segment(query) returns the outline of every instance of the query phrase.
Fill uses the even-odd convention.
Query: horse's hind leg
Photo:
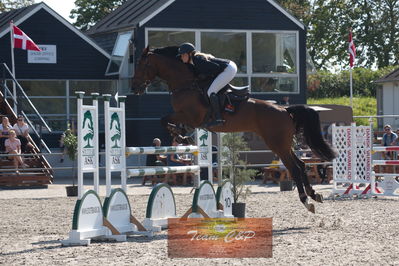
[[[308,177],[305,170],[305,163],[301,160],[293,153],[293,155],[295,158],[297,164],[301,167],[302,171],[301,170],[302,176],[302,180],[305,187],[306,194],[312,198],[314,200],[321,203],[323,202],[323,197],[322,195],[315,192],[315,191],[310,184],[309,181]]]
[[[315,213],[315,208],[313,204],[309,203],[308,202],[308,197],[304,189],[302,177],[303,175],[303,170],[300,165],[296,163],[296,156],[292,151],[291,149],[283,153],[277,153],[283,163],[287,168],[292,178],[295,180],[299,195],[300,200],[310,212]]]
[[[188,122],[185,115],[182,113],[174,113],[168,115],[161,118],[161,125],[169,132],[172,137],[176,138],[177,142],[180,143],[189,144],[193,144],[195,143],[192,137],[187,136],[183,136],[186,134],[186,129],[183,127],[177,125],[181,124],[188,125]]]

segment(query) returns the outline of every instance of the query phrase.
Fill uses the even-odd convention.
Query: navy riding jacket
[[[194,67],[194,71],[197,76],[215,77],[219,75],[220,73],[224,71],[224,70],[230,62],[229,60],[217,58],[211,58],[207,60],[206,58],[200,55],[196,55],[192,57]]]

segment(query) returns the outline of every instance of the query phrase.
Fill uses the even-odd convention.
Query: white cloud
[[[73,20],[69,18],[70,12],[71,10],[75,8],[75,3],[74,5],[75,0],[35,0],[35,3],[43,2],[45,3],[55,11],[59,14],[66,19],[71,22],[73,22]]]

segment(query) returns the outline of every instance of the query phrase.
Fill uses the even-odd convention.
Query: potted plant
[[[72,186],[66,186],[66,190],[67,196],[77,196],[78,192],[78,188],[75,184],[76,172],[75,163],[76,165],[77,149],[77,145],[78,139],[77,141],[77,136],[73,134],[72,130],[71,130],[69,124],[68,127],[64,134],[65,134],[64,140],[64,144],[68,158],[72,161]]]
[[[224,162],[223,163],[225,170],[227,170],[227,174],[232,182],[232,186],[234,199],[232,206],[233,216],[241,218],[245,217],[245,202],[239,202],[240,199],[244,201],[249,194],[251,190],[246,185],[247,183],[253,180],[253,178],[256,174],[256,170],[246,168],[247,163],[246,160],[240,159],[240,151],[246,151],[250,149],[247,144],[243,138],[239,133],[228,133],[223,136],[222,142],[223,144],[223,149],[222,154]]]

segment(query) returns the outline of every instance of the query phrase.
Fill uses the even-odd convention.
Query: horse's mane
[[[152,51],[153,53],[165,56],[177,60],[176,55],[177,57],[178,51],[179,46],[166,46],[168,47],[154,48]]]
[[[179,47],[177,46],[165,46],[167,47],[155,48],[152,51],[152,52],[159,55],[162,55],[171,59],[175,60],[180,63],[183,63],[175,56],[177,56]],[[186,65],[193,74],[195,73],[193,66],[190,64],[183,64]]]

